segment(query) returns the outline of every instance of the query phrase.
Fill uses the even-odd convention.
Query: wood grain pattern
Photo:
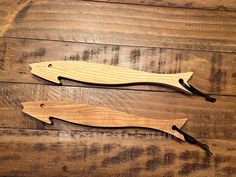
[[[142,7],[138,5],[125,5],[120,4],[82,1],[78,1],[74,0],[66,2],[62,0],[56,1],[43,0],[41,1],[32,0],[21,10],[15,12],[20,15],[14,16],[12,20],[7,20],[14,22],[11,26],[3,31],[1,36],[10,37],[31,38],[38,39],[68,41],[95,43],[127,45],[172,48],[191,49],[198,50],[236,52],[235,42],[236,38],[236,33],[235,29],[236,19],[235,13],[229,12],[224,12],[174,8],[158,7]]]
[[[0,176],[94,176],[98,177],[111,176],[117,177],[160,176],[166,177],[185,176],[213,176],[226,177],[235,176],[236,172],[235,162],[236,114],[236,72],[236,44],[236,23],[235,0],[221,0],[160,0],[96,0],[106,2],[97,2],[74,0],[0,0],[0,137]],[[50,83],[31,74],[29,64],[34,63],[53,60],[68,61],[86,61],[112,65],[161,74],[168,74],[194,71],[194,76],[189,82],[206,93],[215,94],[217,99],[216,103],[212,104],[194,96],[190,97],[175,93],[171,89],[155,86],[139,85],[120,88],[98,88],[87,85],[66,80],[62,80],[64,86],[55,86]],[[115,110],[149,118],[165,119],[188,118],[188,122],[182,129],[209,146],[215,155],[210,159],[199,147],[176,141],[158,131],[136,128],[108,129],[83,126],[53,119],[53,125],[46,124],[22,113],[21,102],[41,100],[48,101],[71,101],[83,104],[93,104],[97,106],[104,106]]]
[[[71,101],[79,103],[90,104],[107,107],[119,111],[121,111],[140,116],[151,118],[165,119],[188,118],[188,123],[183,128],[184,131],[189,132],[193,136],[197,138],[210,138],[233,139],[236,137],[235,124],[236,97],[228,96],[216,96],[217,102],[213,104],[208,102],[197,96],[187,97],[178,93],[150,92],[107,89],[88,88],[66,87],[31,84],[19,84],[1,83],[0,86],[1,90],[0,105],[1,119],[0,126],[3,127],[28,128],[67,129],[87,130],[100,131],[101,129],[68,124],[62,121],[55,122],[53,126],[48,126],[41,123],[41,122],[22,114],[22,109],[21,102],[34,101]],[[146,130],[136,129],[132,129],[131,132],[138,131],[144,133],[148,132]],[[152,133],[154,131],[148,131]]]
[[[51,61],[55,60],[66,61],[89,61],[104,64],[108,64],[116,66],[125,67],[137,70],[155,73],[163,73],[167,74],[193,71],[195,75],[191,78],[190,83],[206,93],[226,95],[235,95],[236,91],[236,74],[235,70],[236,66],[236,55],[234,54],[215,52],[207,52],[180,50],[140,47],[134,47],[111,45],[85,44],[65,42],[42,41],[34,40],[12,39],[2,39],[0,42],[0,82],[17,82],[21,83],[25,82],[29,83],[52,84],[40,78],[33,76],[30,72],[29,64],[36,62]],[[125,89],[151,90],[154,91],[173,91],[175,90],[164,87],[146,85],[142,85],[123,86],[122,88]],[[76,82],[72,82],[66,79],[61,79],[63,85],[68,85],[85,86],[84,84]]]
[[[207,9],[213,10],[228,11],[236,11],[236,1],[234,0],[223,0],[225,1],[217,0],[200,0],[196,1],[190,0],[85,0],[88,1],[93,1],[112,2],[126,4],[131,4],[150,5],[157,6],[185,8]]]
[[[26,102],[22,103],[23,107],[23,112],[33,117],[49,124],[51,124],[51,118],[55,118],[73,123],[104,128],[109,127],[117,128],[118,127],[135,127],[150,128],[162,131],[171,134],[184,141],[185,141],[183,135],[174,130],[172,130],[172,126],[175,125],[180,128],[184,125],[187,119],[161,119],[155,118],[151,119],[151,118],[142,117],[111,109],[104,107],[95,106],[90,104],[81,104],[70,102],[54,102],[38,101],[36,102]]]
[[[116,177],[125,176],[201,176],[234,176],[236,168],[235,141],[215,140],[216,139],[202,140],[210,146],[215,155],[211,158],[207,156],[200,148],[186,143],[182,144],[170,139],[166,139],[156,136],[142,136],[135,134],[120,134],[106,133],[100,134],[96,132],[62,131],[34,130],[10,129],[0,129],[0,147],[1,151],[0,156],[1,163],[0,170],[2,176],[69,176],[112,176]]]
[[[10,28],[12,28],[12,26],[15,20],[16,17],[17,19],[17,16],[21,16],[23,11],[24,12],[27,8],[27,6],[30,2],[30,0],[17,0],[19,1],[13,0],[1,0],[0,3],[0,27],[1,25],[0,31],[0,35],[1,37],[4,33],[4,32]]]
[[[35,63],[30,64],[31,69],[32,67],[31,73],[37,76],[52,82],[59,84],[60,83],[59,76],[64,78],[87,83],[107,85],[119,85],[132,84],[145,83],[165,85],[171,87],[173,87],[189,94],[192,93],[189,91],[179,83],[179,79],[183,79],[186,84],[188,85],[187,81],[192,77],[193,72],[173,74],[155,74],[147,72],[138,71],[123,67],[120,67],[102,64],[90,62],[76,61],[49,61],[45,62]]]

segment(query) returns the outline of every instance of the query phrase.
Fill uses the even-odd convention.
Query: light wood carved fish
[[[188,93],[192,93],[184,87],[179,83],[179,79],[184,79],[182,80],[187,81],[192,77],[193,72],[182,73],[176,74],[158,74],[140,71],[135,70],[127,68],[109,65],[93,63],[80,61],[49,61],[47,62],[43,62],[30,64],[31,68],[32,68],[31,73],[52,82],[59,84],[61,83],[58,78],[60,77],[82,82],[89,83],[105,85],[120,85],[127,84],[144,83],[148,83],[166,85],[176,88]]]
[[[217,100],[205,94],[198,90],[188,83],[188,80],[192,77],[193,72],[180,73],[176,74],[159,74],[140,71],[135,70],[127,68],[109,65],[104,64],[100,64],[88,62],[78,61],[49,61],[47,62],[43,62],[30,64],[31,68],[32,68],[31,73],[37,76],[52,82],[59,84],[61,83],[59,79],[60,77],[82,82],[87,83],[103,85],[109,85],[111,86],[118,85],[135,84],[139,83],[154,84],[164,85],[175,88],[181,91],[189,94],[193,93],[205,97],[206,101],[214,102]]]
[[[23,112],[41,121],[51,124],[51,118],[55,118],[73,123],[90,126],[101,127],[136,127],[149,128],[162,131],[170,134],[184,141],[183,135],[176,131],[172,129],[173,124],[181,128],[185,123],[188,119],[164,119],[150,118],[134,115],[119,111],[113,110],[109,108],[97,106],[89,104],[82,104],[71,102],[59,101],[55,102],[41,101],[36,101],[32,102],[26,102],[22,103],[23,107]]]

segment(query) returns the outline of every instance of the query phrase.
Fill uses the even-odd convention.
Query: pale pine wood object
[[[70,122],[84,125],[100,127],[137,127],[150,128],[166,132],[173,135],[182,140],[184,140],[184,138],[181,134],[176,131],[172,130],[172,126],[175,125],[181,128],[185,123],[188,119],[161,119],[141,117],[123,112],[114,110],[104,107],[100,107],[93,105],[86,104],[82,104],[71,102],[60,101],[56,102],[40,101],[33,102],[26,102],[22,103],[23,107],[24,107],[22,111],[27,114],[42,121],[50,124],[52,122],[48,119],[51,117],[56,118]]]
[[[31,73],[45,79],[58,84],[60,83],[57,77],[61,77],[82,82],[89,83],[98,84],[113,85],[117,85],[137,83],[147,83],[167,85],[176,88],[185,92],[191,93],[186,89],[179,83],[179,79],[183,79],[186,83],[191,77],[193,72],[182,73],[176,74],[158,74],[139,71],[127,68],[108,65],[79,61],[49,61],[47,62],[43,62],[30,64],[31,68],[32,68]]]

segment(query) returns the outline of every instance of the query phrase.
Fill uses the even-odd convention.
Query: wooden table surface
[[[223,176],[227,177],[236,175],[236,0],[201,0],[197,1],[187,0],[103,0],[91,1],[69,0],[0,0],[0,176],[109,176],[120,177],[143,176],[162,176],[166,177],[183,176]],[[170,138],[160,136],[158,132],[138,128],[112,129],[93,128],[64,122],[59,120],[54,120],[54,125],[47,125],[22,113],[21,102],[43,100],[51,101],[64,100],[99,105],[141,116],[156,118],[188,118],[188,122],[182,129],[209,146],[214,155],[210,157],[199,147],[185,143],[181,143]],[[87,85],[62,79],[63,86],[53,84],[30,74],[30,63],[52,60],[81,60],[120,66],[155,73],[175,73],[193,71],[194,73],[190,83],[205,92],[217,98],[217,103],[206,102],[202,97],[194,96],[187,96],[169,88],[157,86],[143,85],[109,88]]]

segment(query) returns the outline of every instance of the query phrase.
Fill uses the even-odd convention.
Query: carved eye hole
[[[46,105],[42,103],[40,105],[41,109],[42,108]]]
[[[49,64],[48,67],[51,68],[52,66],[52,64]]]

